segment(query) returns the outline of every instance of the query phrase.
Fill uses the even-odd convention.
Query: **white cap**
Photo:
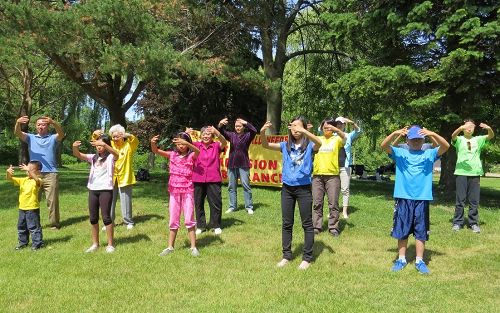
[[[344,124],[346,123],[346,119],[343,117],[340,116],[335,119],[336,122],[340,122]]]

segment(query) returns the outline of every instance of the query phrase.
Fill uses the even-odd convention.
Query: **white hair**
[[[109,130],[109,135],[112,136],[113,134],[113,133],[117,132],[123,134],[125,134],[125,128],[119,124],[115,124],[117,125],[113,125]]]

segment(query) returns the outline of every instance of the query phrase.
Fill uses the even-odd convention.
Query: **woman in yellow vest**
[[[329,214],[328,223],[328,230],[332,236],[338,237],[340,233],[339,228],[339,209],[338,200],[340,191],[339,160],[339,152],[344,145],[345,141],[345,134],[339,129],[335,127],[335,120],[332,118],[327,118],[322,121],[320,128],[324,135],[318,137],[323,143],[314,157],[312,185],[313,209],[312,221],[313,220],[314,234],[319,234],[322,230],[324,197],[326,192],[328,199]],[[339,136],[333,136],[335,132]]]

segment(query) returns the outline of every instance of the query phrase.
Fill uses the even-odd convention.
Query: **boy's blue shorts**
[[[413,200],[396,198],[395,203],[393,221],[393,227],[391,232],[391,236],[400,240],[404,240],[408,238],[410,234],[413,234],[416,239],[423,241],[427,241],[429,238],[430,225],[429,218],[429,200]]]

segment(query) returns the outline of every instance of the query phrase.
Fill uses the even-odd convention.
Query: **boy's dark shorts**
[[[429,238],[430,225],[429,220],[429,200],[413,200],[396,198],[395,203],[393,221],[393,227],[391,232],[391,236],[400,240],[404,240],[408,238],[410,234],[413,234],[416,239],[423,241],[427,241]]]

